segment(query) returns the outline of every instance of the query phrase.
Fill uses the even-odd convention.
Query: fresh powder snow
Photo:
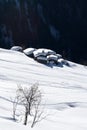
[[[27,130],[32,129],[31,126],[31,122],[29,121],[26,127],[23,124],[23,110],[22,106],[18,107],[17,112],[17,120],[15,121],[13,120],[12,113],[13,104],[12,101],[14,99],[18,85],[26,86],[30,87],[32,85],[36,83],[38,83],[40,89],[43,94],[43,97],[42,106],[44,106],[44,114],[47,114],[46,118],[36,124],[33,129],[36,130],[49,130],[47,129],[54,130],[87,130],[87,67],[85,66],[70,62],[69,61],[70,66],[71,67],[69,67],[65,65],[59,67],[55,65],[52,67],[39,63],[33,59],[26,56],[24,53],[18,52],[11,50],[0,49],[0,130],[11,130],[9,129],[16,130]]]

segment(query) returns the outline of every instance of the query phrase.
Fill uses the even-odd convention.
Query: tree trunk
[[[24,125],[27,125],[28,116],[28,112],[26,107],[25,116]]]

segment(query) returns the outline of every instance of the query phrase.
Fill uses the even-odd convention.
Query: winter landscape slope
[[[46,118],[40,122],[35,125],[34,130],[49,130],[47,129],[54,130],[87,130],[87,67],[70,62],[71,67],[65,66],[61,67],[55,66],[52,67],[41,64],[26,56],[22,53],[14,51],[8,50],[0,49],[0,130],[8,130],[12,129],[13,130],[17,130],[21,129],[22,130],[26,130],[31,129],[30,126],[31,122],[29,122],[27,126],[24,126],[23,123],[22,119],[23,117],[21,109],[18,114],[17,121],[12,120],[12,109],[13,105],[11,101],[15,96],[17,88],[17,85],[21,84],[22,85],[26,86],[30,86],[35,83],[39,83],[39,87],[43,94],[43,104],[45,108],[44,112],[47,114]]]

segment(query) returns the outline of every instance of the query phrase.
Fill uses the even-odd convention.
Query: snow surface
[[[20,116],[17,118],[20,120],[14,121],[12,118],[12,106],[13,108],[12,100],[15,96],[18,84],[31,86],[33,84],[37,82],[39,83],[39,87],[43,93],[43,101],[45,108],[45,112],[47,113],[47,117],[43,120],[35,125],[34,130],[49,130],[47,129],[54,130],[87,130],[87,67],[70,62],[71,67],[64,66],[62,67],[53,66],[52,68],[49,66],[44,65],[39,63],[28,57],[24,54],[20,52],[9,50],[0,49],[0,130],[8,130],[12,129],[13,130],[27,130],[31,129],[30,126],[30,121],[27,126],[23,126]],[[19,111],[19,116],[21,112],[22,111]]]

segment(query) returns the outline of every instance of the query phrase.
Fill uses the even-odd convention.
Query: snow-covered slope
[[[39,87],[43,93],[43,100],[45,103],[45,112],[46,112],[48,116],[43,120],[37,124],[36,125],[33,129],[36,130],[49,130],[47,129],[54,130],[87,130],[87,67],[73,63],[70,62],[71,66],[71,67],[64,66],[62,67],[54,66],[52,67],[41,64],[26,56],[22,53],[10,50],[8,50],[0,49],[0,130],[8,130],[12,129],[13,130],[17,130],[21,129],[22,130],[26,130],[31,129],[30,125],[24,126],[21,121],[22,117],[19,117],[19,120],[15,123],[12,119],[12,109],[13,105],[11,101],[12,98],[14,98],[17,89],[17,85],[21,84],[24,85],[29,85],[33,84],[37,82],[39,83]]]

